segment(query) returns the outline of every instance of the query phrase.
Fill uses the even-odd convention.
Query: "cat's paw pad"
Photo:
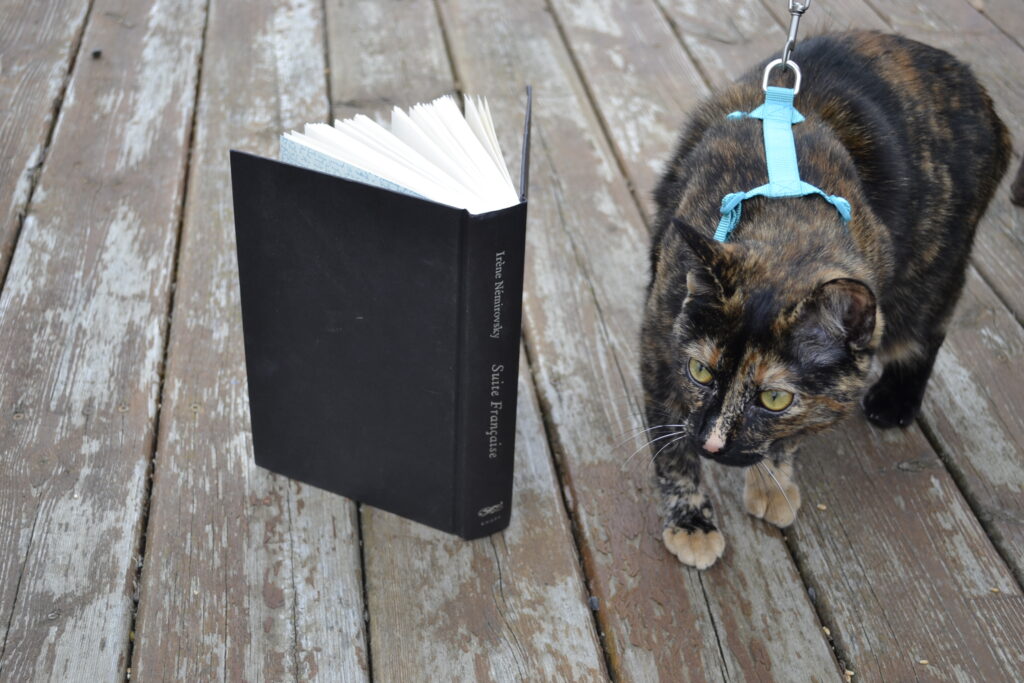
[[[891,387],[886,383],[880,381],[869,390],[862,400],[861,405],[867,419],[875,425],[881,428],[906,427],[913,423],[919,411],[921,400],[917,395],[909,395]]]
[[[690,531],[676,527],[667,527],[663,533],[663,538],[666,548],[676,556],[682,563],[702,570],[708,568],[723,554],[725,545],[724,537],[721,532],[715,529],[708,531],[697,529]]]
[[[780,470],[772,470],[779,482],[778,483],[758,466],[747,468],[744,492],[744,503],[746,511],[753,516],[764,520],[782,529],[792,524],[801,504],[801,497],[799,486]]]

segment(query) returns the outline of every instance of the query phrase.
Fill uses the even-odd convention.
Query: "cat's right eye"
[[[691,357],[688,364],[688,370],[691,378],[696,382],[702,385],[708,385],[712,381],[713,376],[709,368],[703,363]]]
[[[769,389],[761,392],[759,398],[762,406],[773,412],[780,412],[786,409],[792,404],[794,397],[792,393],[784,390]]]

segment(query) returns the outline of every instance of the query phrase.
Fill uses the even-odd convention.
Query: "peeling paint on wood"
[[[1019,381],[1024,375],[1024,331],[978,275],[972,272],[936,365],[925,399],[923,419],[937,439],[947,461],[957,474],[967,494],[1019,579],[1024,581],[1024,423],[1019,408],[1024,402]]]
[[[928,672],[932,680],[1010,680],[1019,666],[1020,648],[1006,646],[1007,639],[1019,641],[1024,635],[1012,621],[999,625],[1004,637],[994,641],[989,624],[998,610],[991,587],[1019,600],[1021,593],[1008,569],[996,553],[940,461],[917,429],[900,432],[877,431],[858,418],[838,433],[816,438],[803,451],[800,465],[805,497],[827,502],[827,514],[805,515],[790,533],[834,639],[852,661],[852,667],[865,680],[905,680],[917,677],[916,659],[924,655],[936,666]],[[899,467],[910,460],[914,467]]]
[[[132,670],[140,680],[164,675],[175,680],[368,680],[356,507],[346,499],[274,475],[254,465],[249,421],[227,149],[232,147],[276,157],[278,135],[284,130],[327,116],[321,5],[315,0],[256,2],[214,0],[210,9],[191,170],[169,344],[152,499]]]
[[[334,119],[343,119],[359,113],[380,117],[389,122],[392,106],[407,107],[452,92],[455,88],[442,34],[438,26],[433,3],[428,0],[413,0],[399,3],[374,0],[357,0],[352,2],[327,3],[330,78]]]
[[[77,60],[33,204],[26,219],[0,300],[0,402],[6,415],[0,427],[0,546],[0,622],[7,630],[0,667],[8,680],[70,679],[114,680],[124,675],[138,542],[151,453],[164,328],[186,156],[185,131],[191,115],[204,12],[203,2],[140,2],[127,9],[109,1],[96,2],[82,44],[104,46],[105,60]],[[168,107],[157,110],[138,102],[121,102],[104,112],[99,105],[114,92],[137,89],[155,78],[169,94]],[[156,132],[135,150],[146,178],[117,164],[124,126],[133,119]],[[162,58],[180,66],[169,73],[163,65],[143,59],[151,25],[174,35]],[[132,28],[100,18],[113,10],[131,18]],[[48,78],[61,78],[51,65]]]
[[[0,103],[4,103],[0,124],[0,271],[0,278],[6,272],[16,237],[43,154],[44,146],[57,114],[58,101],[74,55],[75,39],[81,32],[89,4],[87,0],[67,0],[48,2],[23,0],[5,2],[0,7]]]
[[[684,115],[709,91],[695,65],[686,54],[659,10],[652,2],[637,3],[620,0],[555,0],[553,8],[598,109],[598,113],[610,134],[610,140],[627,171],[627,176],[636,189],[636,195],[647,215],[653,215],[653,192],[669,150],[673,149]],[[604,30],[594,30],[594,24],[604,26]]]

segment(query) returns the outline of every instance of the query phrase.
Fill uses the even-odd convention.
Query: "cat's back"
[[[865,194],[876,214],[898,236],[914,232],[921,216],[941,208],[933,205],[939,196],[952,206],[984,208],[1009,162],[1009,134],[995,112],[991,100],[969,67],[947,52],[899,35],[868,31],[854,31],[816,36],[801,42],[793,56],[804,74],[797,107],[804,113],[821,117],[835,132],[855,162]],[[764,63],[747,74],[741,81],[760,80]]]

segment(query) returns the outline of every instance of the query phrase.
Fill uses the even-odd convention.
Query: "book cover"
[[[504,529],[510,520],[525,237],[529,134],[528,104],[518,205],[477,215],[410,194],[232,149],[231,170],[253,447],[258,466],[469,539]]]

